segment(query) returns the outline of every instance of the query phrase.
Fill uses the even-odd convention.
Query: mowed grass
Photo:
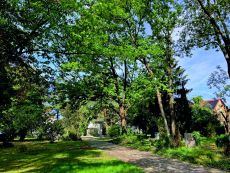
[[[15,142],[13,148],[0,148],[0,172],[9,173],[29,173],[36,172],[47,173],[45,172],[54,173],[143,173],[142,170],[130,164],[119,161],[114,159],[110,157],[100,150],[94,149],[88,146],[86,142],[82,142],[78,141],[59,142],[52,144],[45,142],[38,142],[34,141],[32,142]]]

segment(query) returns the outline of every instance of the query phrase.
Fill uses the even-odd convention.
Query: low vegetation
[[[121,172],[128,173],[142,173],[142,170],[134,166],[111,158],[101,151],[90,147],[85,142],[77,141],[58,142],[52,144],[48,142],[37,142],[39,141],[28,142],[28,141],[23,143],[19,142],[14,143],[15,147],[11,148],[2,148],[0,156],[0,172],[11,173],[41,172],[42,173],[46,172],[53,173],[64,173],[62,172],[75,173],[117,173]]]
[[[148,138],[143,135],[123,135],[123,136],[116,138],[112,139],[111,142],[122,145],[141,150],[150,151],[151,151],[156,154],[171,158],[175,158],[180,160],[185,161],[196,164],[212,167],[230,171],[230,158],[224,155],[224,148],[222,147],[218,148],[215,143],[220,138],[212,138],[200,137],[200,143],[198,146],[191,148],[185,146],[183,141],[181,142],[181,146],[176,148],[173,148],[169,146],[169,141],[167,144],[165,139],[156,140],[149,138]]]

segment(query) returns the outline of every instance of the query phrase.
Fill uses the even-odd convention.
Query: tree
[[[205,102],[203,100],[201,96],[199,96],[194,98],[193,97],[194,104],[192,107],[192,130],[195,131],[200,131],[201,134],[205,136],[212,136],[216,134],[216,128],[220,126],[220,123],[214,115],[209,105]]]
[[[183,135],[186,132],[191,132],[192,124],[192,103],[188,100],[187,95],[191,90],[186,88],[186,85],[188,81],[187,76],[184,75],[184,69],[183,69],[180,67],[177,68],[177,73],[178,75],[176,79],[174,79],[174,85],[175,94],[174,92],[175,100],[175,112],[177,120],[177,124],[179,132]]]
[[[0,118],[1,120],[0,125],[1,123],[1,131],[5,132],[8,137],[7,141],[8,140],[12,140],[16,135],[19,135],[21,140],[23,141],[27,133],[28,132],[36,129],[41,123],[44,119],[43,116],[44,110],[44,106],[43,104],[47,90],[47,83],[43,78],[30,74],[30,69],[15,66],[7,68],[7,73],[10,77],[11,84],[15,95],[10,95],[11,103],[8,107],[3,110]]]
[[[208,85],[211,90],[212,88],[218,90],[215,93],[215,94],[217,98],[221,98],[226,102],[228,97],[230,97],[230,80],[226,71],[225,71],[219,66],[217,66],[215,71],[211,73],[208,79],[207,85]]]
[[[92,119],[96,118],[99,111],[100,111],[100,107],[99,109],[97,103],[98,102],[92,101],[87,102],[87,103],[80,106],[79,109],[75,110],[68,105],[63,109],[62,108],[61,112],[63,116],[62,123],[64,128],[65,134],[64,132],[64,137],[73,140],[79,140],[81,137],[82,134],[83,136],[86,132],[88,125],[88,124]]]
[[[227,103],[227,98],[229,98],[230,96],[230,80],[228,76],[227,72],[226,72],[219,66],[217,66],[215,71],[210,75],[207,83],[210,88],[213,88],[217,90],[215,93],[215,94],[217,98],[221,98],[225,103],[226,105]],[[226,106],[225,111],[222,112],[221,110],[219,113],[224,118],[225,132],[228,133],[229,133],[230,120],[228,108]]]
[[[32,74],[37,77],[41,75],[42,76],[50,77],[52,69],[50,64],[54,64],[57,60],[54,55],[54,52],[46,51],[51,47],[56,50],[61,48],[60,44],[63,39],[60,35],[60,30],[65,26],[62,24],[66,23],[66,17],[64,11],[65,11],[64,7],[69,5],[60,1],[51,1],[47,0],[43,1],[25,0],[26,1],[18,0],[3,0],[0,4],[0,42],[1,46],[0,51],[0,64],[1,68],[0,72],[1,82],[0,87],[5,91],[0,94],[1,97],[0,108],[6,107],[6,105],[11,103],[10,98],[15,94],[11,85],[11,77],[8,73],[10,67],[17,67],[26,68]]]
[[[218,1],[204,0],[184,0],[184,22],[182,26],[183,30],[181,34],[181,40],[180,38],[182,48],[186,53],[190,52],[191,48],[195,47],[205,47],[206,49],[215,48],[213,49],[221,50],[224,56],[227,63],[228,69],[228,74],[230,77],[230,30],[229,32],[230,27],[229,23],[230,5],[227,0]]]

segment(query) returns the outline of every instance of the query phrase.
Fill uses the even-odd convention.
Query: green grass
[[[125,163],[114,159],[110,157],[103,152],[99,150],[91,148],[84,142],[76,142],[72,141],[64,142],[59,142],[52,144],[45,142],[38,142],[34,141],[32,142],[23,142],[25,143],[15,142],[14,148],[0,148],[0,172],[11,173],[29,173],[36,172],[47,173],[45,172],[54,173],[143,173],[143,171],[136,167],[130,164]]]
[[[200,147],[189,148],[185,147],[181,147],[177,148],[169,149],[164,149],[158,152],[158,154],[168,157],[172,158],[176,158],[180,160],[187,161],[191,163],[200,164],[198,165],[203,165],[211,167],[218,168],[226,170],[230,170],[230,159],[226,157],[222,154],[218,152],[212,151],[206,148],[207,149]]]

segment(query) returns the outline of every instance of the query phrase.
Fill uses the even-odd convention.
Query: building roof
[[[220,101],[221,101],[224,106],[225,106],[225,105],[221,98],[217,98],[219,99],[205,100],[204,101],[210,105],[212,110],[214,110],[219,100]]]

